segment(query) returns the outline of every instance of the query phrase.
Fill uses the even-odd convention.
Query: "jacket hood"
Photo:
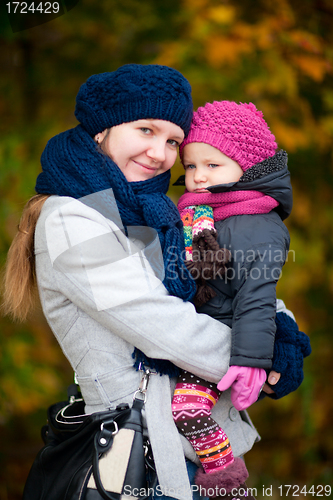
[[[219,193],[229,191],[238,191],[251,190],[258,191],[270,196],[279,202],[279,206],[275,209],[283,220],[287,218],[291,212],[293,201],[292,188],[290,180],[290,173],[287,164],[288,156],[285,150],[280,150],[274,156],[256,164],[244,172],[239,181],[231,183],[212,186],[206,189],[213,193]]]

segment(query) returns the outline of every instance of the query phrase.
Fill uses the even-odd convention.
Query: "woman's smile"
[[[141,161],[132,159],[131,161],[140,168],[142,168],[144,172],[145,171],[150,172],[153,174],[155,174],[155,173],[158,168],[158,164],[156,162],[155,166],[147,164]]]

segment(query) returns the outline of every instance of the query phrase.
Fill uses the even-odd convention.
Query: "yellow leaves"
[[[9,412],[13,414],[27,414],[41,407],[43,403],[43,399],[40,394],[39,395],[34,386],[30,388],[20,382],[14,374],[9,374],[2,382],[2,389],[5,394],[5,409],[0,407],[1,413]]]
[[[333,90],[329,89],[325,89],[327,90],[322,93],[322,98],[325,105],[325,107],[327,111],[326,115],[321,118],[320,121],[320,127],[323,129],[330,138],[332,142],[333,132]]]
[[[291,244],[287,262],[283,268],[282,277],[278,284],[277,291],[278,295],[284,298],[287,304],[300,301],[316,287],[321,287],[328,280],[328,271],[327,252],[329,244],[329,239],[323,235],[329,234],[331,223],[325,220],[325,213],[318,200],[312,201],[308,193],[304,193],[294,182],[293,188],[294,194],[294,203],[292,213],[286,224],[291,228]],[[302,171],[302,165],[290,165],[291,174],[293,179],[293,171]],[[306,325],[301,322],[300,326],[309,332],[313,326]],[[297,315],[297,311],[292,311]],[[316,326],[318,328],[318,319]],[[313,168],[315,173],[315,165]]]
[[[44,406],[48,405],[51,398],[56,398],[61,389],[60,384],[60,378],[53,372],[49,369],[35,367],[24,370],[21,374],[16,371],[11,371],[1,378],[1,392],[4,399],[0,398],[0,418],[6,418],[8,414],[26,414],[31,413]]]
[[[293,67],[286,63],[277,52],[272,51],[268,54],[264,54],[261,59],[261,71],[248,79],[244,84],[246,91],[251,95],[263,95],[268,97],[279,95],[284,95],[285,97],[294,99],[298,92],[298,85],[297,76]]]
[[[13,360],[14,364],[18,367],[23,367],[26,362],[29,358],[30,347],[26,342],[18,341],[14,343],[14,346],[12,346],[12,352]]]
[[[320,122],[321,127],[332,139],[333,133],[333,115],[328,115],[328,116],[321,119]]]
[[[55,393],[60,390],[59,378],[55,374],[55,373],[46,368],[35,368],[32,379],[32,385],[36,387],[40,386],[41,380],[43,383],[43,393]]]
[[[208,9],[207,14],[207,18],[219,24],[226,25],[224,24],[229,24],[233,22],[235,18],[236,12],[234,7],[229,5],[222,5],[218,6],[215,6]]]
[[[37,320],[35,316],[30,326],[31,331],[27,332],[24,326],[8,324],[6,328],[6,322],[2,321],[2,331],[0,365],[0,419],[6,419],[8,415],[13,414],[30,413],[43,406],[49,404],[50,398],[57,398],[62,386],[61,379],[63,375],[58,371],[63,354],[52,337]]]
[[[288,256],[288,261],[283,268],[282,275],[277,287],[277,295],[284,298],[287,304],[295,302],[298,297],[303,297],[315,286],[321,284],[326,277],[325,258],[325,247],[324,242],[320,241],[318,237],[316,240],[292,231],[291,246],[291,250]],[[311,272],[305,272],[305,270],[311,270]],[[309,238],[311,242],[309,249]]]
[[[308,196],[295,187],[294,188],[294,204],[293,208],[292,217],[296,220],[298,225],[306,228],[310,224],[313,217],[313,207],[310,200]]]
[[[279,147],[286,149],[290,154],[298,150],[313,147],[324,149],[329,146],[331,139],[330,134],[323,129],[313,117],[311,108],[307,102],[300,98],[296,90],[291,103],[284,97],[278,102],[265,99],[260,102],[260,106],[263,111],[272,131],[276,138]]]
[[[323,102],[325,103],[325,107],[330,111],[333,112],[333,89],[331,88],[327,89],[323,89],[322,96]]]
[[[316,410],[313,414],[313,425],[314,425],[316,429],[321,429],[329,418],[327,408],[327,401],[323,398],[321,398],[317,397],[316,399],[315,406]]]
[[[14,372],[8,374],[2,380],[2,392],[5,394],[4,401],[0,406],[0,415],[5,416],[7,412],[14,414],[28,414],[48,404],[51,397],[56,397],[61,388],[60,387],[59,378],[48,369],[35,368],[33,373],[24,380],[20,379]]]
[[[300,299],[317,287],[321,287],[328,279],[328,271],[327,252],[330,244],[329,237],[331,225],[331,221],[325,219],[325,213],[318,200],[312,201],[308,194],[300,190],[294,182],[294,201],[293,210],[290,219],[287,220],[287,225],[295,226],[299,229],[291,229],[291,249],[292,253],[288,254],[288,260],[283,269],[282,278],[278,284],[278,294],[292,303],[296,298]],[[292,175],[295,170],[302,171],[302,165],[290,165]],[[323,312],[320,317],[323,319]],[[318,318],[316,326],[318,328]],[[308,330],[313,326],[311,325]]]
[[[163,45],[162,49],[157,57],[153,63],[158,64],[169,66],[176,68],[182,59],[182,55],[185,47],[178,41],[174,41]]]
[[[211,6],[208,4],[213,3],[208,0],[196,0],[189,5],[188,6],[186,0],[185,1],[188,11],[188,16],[190,20],[188,24],[189,29],[186,38],[188,42],[188,35],[193,40],[205,43],[206,39],[210,37],[210,35],[219,35],[218,31],[219,27],[227,27],[233,23],[237,12],[233,6],[225,5],[217,5]]]

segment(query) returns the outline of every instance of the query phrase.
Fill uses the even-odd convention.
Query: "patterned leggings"
[[[223,469],[234,462],[234,458],[228,437],[223,430],[211,417],[211,410],[218,400],[220,393],[215,385],[185,371],[179,375],[172,402],[172,410],[174,420],[178,428],[189,441],[193,447],[197,454],[205,472],[210,473]]]

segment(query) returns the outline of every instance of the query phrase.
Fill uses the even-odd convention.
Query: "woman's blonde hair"
[[[21,219],[18,226],[18,230],[8,252],[3,281],[3,301],[1,305],[1,312],[8,315],[17,320],[24,321],[27,317],[35,302],[36,296],[35,256],[34,251],[34,237],[36,224],[44,203],[50,195],[41,194],[37,194],[30,199],[24,207]],[[98,145],[100,151],[105,155],[105,142],[112,128],[108,128],[102,141]]]
[[[4,299],[1,308],[4,313],[9,315],[13,318],[22,321],[26,319],[35,301],[36,289],[35,259],[34,248],[34,236],[36,224],[45,200],[51,195],[37,194],[30,199],[25,206],[18,227],[18,231],[9,249],[5,270],[4,281]]]

